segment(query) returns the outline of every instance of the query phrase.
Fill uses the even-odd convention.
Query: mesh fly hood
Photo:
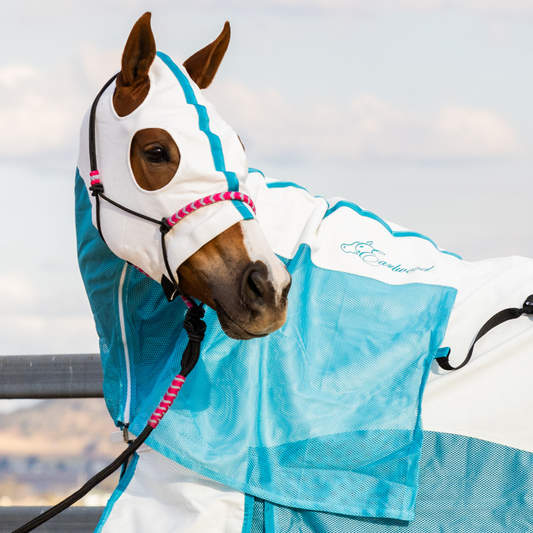
[[[230,191],[247,192],[242,182],[247,176],[247,163],[243,148],[236,134],[218,115],[183,68],[178,67],[164,54],[158,53],[149,71],[150,89],[145,101],[135,110],[125,117],[118,116],[113,106],[115,83],[111,84],[101,97],[96,113],[96,150],[101,181],[109,198],[130,209],[159,220],[170,216],[189,203],[213,194]],[[119,257],[139,267],[158,282],[166,272],[161,247],[161,235],[159,226],[123,211],[105,201],[101,205],[100,222],[103,236],[110,249]],[[192,213],[168,233],[166,240],[170,267],[173,273],[188,258],[209,241],[239,221],[252,217],[250,210],[240,201],[227,201],[208,206]],[[171,182],[155,192],[144,190],[136,182],[130,163],[130,147],[135,133],[146,128],[162,128],[170,134],[178,146],[181,156],[179,167]],[[89,142],[88,138],[89,116],[87,112],[82,126],[78,167],[87,187],[90,183]],[[91,197],[93,223],[96,227],[95,199]]]

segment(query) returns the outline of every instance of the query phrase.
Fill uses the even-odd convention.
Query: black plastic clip
[[[530,295],[526,300],[523,305],[522,310],[523,314],[533,315],[533,295]]]
[[[104,191],[104,187],[102,183],[94,183],[96,184],[90,186],[89,189],[92,193],[92,196],[98,196],[98,195],[103,193]]]
[[[168,223],[168,219],[164,217],[161,219],[160,226],[160,230],[162,234],[167,234],[172,228],[172,226]]]

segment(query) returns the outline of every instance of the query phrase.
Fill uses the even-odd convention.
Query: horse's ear
[[[183,65],[192,79],[198,86],[201,89],[207,88],[211,83],[226,52],[230,39],[230,27],[229,22],[226,22],[222,31],[218,38],[210,44],[193,55],[185,61]]]
[[[150,25],[151,13],[147,12],[136,22],[128,38],[122,57],[122,66],[116,82],[116,91],[112,101],[118,116],[126,116],[138,107],[144,100],[149,92],[150,84],[148,73],[156,55],[156,47],[154,37]]]

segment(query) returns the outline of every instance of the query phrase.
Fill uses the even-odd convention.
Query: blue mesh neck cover
[[[420,414],[421,398],[431,363],[442,342],[456,293],[459,259],[438,249],[429,239],[390,225],[358,206],[336,199],[330,203],[311,196],[299,186],[266,180],[259,172],[250,172],[245,183],[258,209],[258,218],[274,251],[282,258],[293,278],[286,325],[264,339],[237,341],[225,337],[212,310],[206,310],[207,332],[199,362],[172,407],[147,442],[160,453],[197,472],[273,504],[345,515],[412,520],[417,491],[422,433]],[[182,302],[167,303],[160,286],[115,256],[101,240],[91,220],[91,205],[83,179],[77,174],[76,205],[79,264],[98,330],[104,373],[104,393],[109,410],[117,425],[129,424],[134,435],[140,433],[180,366],[179,356],[187,343],[181,328],[186,309]]]

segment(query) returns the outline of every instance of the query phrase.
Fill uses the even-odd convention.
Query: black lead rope
[[[451,351],[445,356],[436,358],[437,362],[442,369],[450,371],[457,370],[466,366],[471,359],[476,342],[480,339],[487,333],[495,327],[509,320],[518,318],[523,315],[533,315],[533,295],[529,295],[524,303],[522,308],[511,308],[505,309],[497,313],[486,322],[480,330],[475,339],[464,361],[459,366],[454,367],[450,364],[449,359]]]
[[[137,438],[131,442],[130,446],[110,464],[85,483],[80,489],[29,522],[12,532],[14,533],[28,533],[68,508],[83,497],[102,481],[122,466],[137,450],[145,441],[154,429],[148,424]],[[201,306],[196,305],[188,310],[183,326],[187,333],[189,341],[182,355],[180,375],[185,378],[193,369],[199,359],[201,344],[205,334],[206,325],[203,320],[204,312]]]
[[[108,80],[97,95],[91,107],[89,119],[89,153],[91,172],[97,171],[96,140],[96,111],[98,103],[101,97],[106,90],[117,77],[118,73]],[[92,192],[93,196],[95,196],[97,229],[103,241],[106,243],[101,230],[100,221],[100,194],[103,194],[104,190],[102,184],[96,184],[89,188]]]

